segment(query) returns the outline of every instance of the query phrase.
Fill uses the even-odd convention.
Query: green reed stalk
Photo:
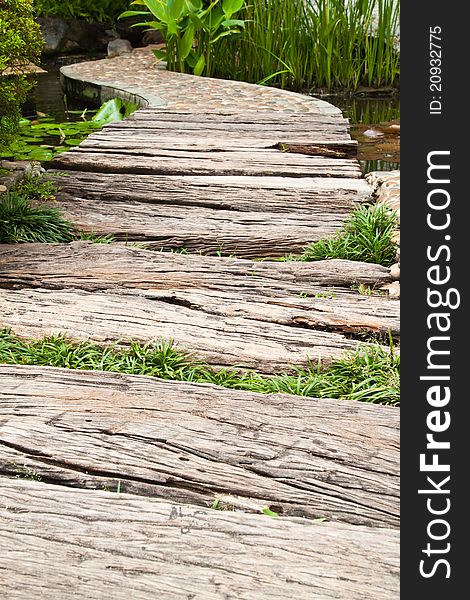
[[[331,90],[339,88],[355,90],[361,85],[378,87],[398,84],[400,57],[394,45],[399,26],[399,1],[391,0],[249,0],[238,16],[246,21],[245,32],[241,39],[221,40],[214,45],[212,56],[212,70],[216,76],[253,82],[265,82],[280,87],[303,91],[314,88],[327,88]]]

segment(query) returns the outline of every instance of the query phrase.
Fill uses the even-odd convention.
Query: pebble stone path
[[[136,376],[41,367],[0,366],[0,588],[10,600],[47,599],[92,598],[194,600],[332,599],[393,600],[399,593],[399,409],[357,402],[263,394]],[[335,233],[356,205],[380,190],[380,175],[368,183],[361,176],[345,121],[337,109],[320,100],[265,87],[169,73],[157,66],[148,47],[131,55],[65,67],[62,71],[68,85],[100,100],[117,95],[138,99],[145,106],[125,122],[108,126],[53,163],[50,170],[61,185],[58,201],[78,227],[116,236],[115,243],[29,244],[0,248],[0,321],[27,339],[65,331],[71,338],[121,344],[172,337],[181,348],[216,367],[238,365],[272,375],[320,358],[324,365],[353,349],[366,332],[399,335],[399,302],[391,296],[359,294],[356,286],[389,286],[394,278],[385,267],[337,260],[314,263],[270,261],[302,243]],[[190,254],[159,252],[160,246],[189,248]]]
[[[152,46],[135,49],[132,53],[112,58],[62,67],[61,71],[67,79],[91,82],[100,87],[109,86],[114,89],[126,88],[146,99],[149,106],[164,107],[168,110],[178,110],[193,112],[221,112],[226,110],[231,112],[260,111],[281,111],[287,113],[302,113],[332,115],[342,114],[339,109],[319,99],[277,89],[240,82],[198,77],[166,71],[161,62],[157,62],[152,52]]]

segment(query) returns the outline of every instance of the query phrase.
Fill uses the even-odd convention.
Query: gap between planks
[[[382,267],[344,261],[324,261],[320,264],[295,265],[149,252],[132,248],[78,242],[70,245],[50,245],[46,254],[43,245],[29,245],[3,251],[0,256],[4,265],[0,281],[0,315],[3,325],[11,327],[19,336],[35,338],[63,332],[71,337],[103,343],[173,339],[179,348],[215,366],[235,366],[255,369],[263,373],[279,373],[290,369],[292,365],[308,365],[308,356],[315,365],[320,358],[325,365],[353,350],[366,333],[399,334],[399,302],[385,296],[365,296],[341,286],[335,287],[338,282],[367,281],[390,281],[388,270]]]

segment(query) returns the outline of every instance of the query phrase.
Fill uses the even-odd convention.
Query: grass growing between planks
[[[382,205],[362,205],[354,211],[350,218],[344,225],[342,230],[334,237],[316,242],[306,247],[300,256],[290,255],[281,260],[314,261],[329,259],[343,259],[378,264],[389,267],[396,262],[397,245],[392,238],[399,224],[397,213]]]
[[[62,217],[59,207],[48,204],[35,203],[26,196],[17,192],[11,192],[0,196],[0,243],[34,242],[50,243],[59,242],[71,242],[74,238],[72,225]]]
[[[185,382],[215,384],[226,388],[265,393],[287,393],[303,396],[335,398],[398,406],[400,394],[400,357],[395,352],[391,341],[389,350],[379,345],[359,345],[356,351],[335,362],[323,370],[319,367],[293,368],[293,374],[283,374],[276,376],[266,376],[253,371],[243,371],[234,367],[216,371],[210,365],[194,360],[187,354],[174,347],[173,341],[157,341],[144,344],[132,342],[127,347],[101,346],[88,342],[74,342],[62,336],[47,337],[41,340],[23,341],[8,330],[2,330],[0,334],[0,363],[57,367],[82,370],[97,370],[136,375],[143,375]]]
[[[83,232],[77,231],[73,224],[64,218],[60,207],[54,204],[57,187],[50,181],[42,177],[30,177],[25,179],[9,192],[0,195],[0,243],[20,243],[25,242],[36,243],[66,243],[76,240],[88,240],[97,243],[110,243],[115,239],[111,236],[98,236],[91,232]]]

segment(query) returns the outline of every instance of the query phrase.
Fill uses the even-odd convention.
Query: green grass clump
[[[392,241],[392,237],[398,226],[397,213],[382,205],[375,205],[371,206],[363,205],[354,211],[350,218],[345,224],[342,231],[336,236],[326,240],[321,240],[306,247],[303,253],[295,260],[308,261],[314,261],[328,259],[343,259],[378,264],[389,267],[396,261],[397,244]]]
[[[25,195],[13,191],[0,196],[0,243],[37,242],[47,243],[60,242],[69,242],[75,239],[72,224],[63,218],[59,207],[48,204],[35,203]]]
[[[30,200],[34,200],[43,202],[54,201],[58,188],[56,184],[46,177],[35,175],[25,177],[15,186],[14,191]]]
[[[0,243],[38,242],[43,243],[66,243],[77,240],[84,240],[96,243],[109,244],[113,242],[115,238],[111,235],[98,235],[93,232],[76,231],[72,223],[63,218],[60,206],[52,204],[56,201],[55,193],[59,190],[55,183],[42,176],[31,176],[25,178],[8,193],[0,195]]]
[[[94,243],[101,244],[110,244],[115,241],[115,237],[110,234],[105,235],[101,235],[97,234],[93,231],[86,232],[82,231],[77,234],[75,239],[82,241],[90,241]]]
[[[226,388],[265,393],[285,393],[303,396],[346,399],[397,406],[399,402],[400,372],[400,357],[394,352],[392,342],[389,349],[376,345],[360,345],[355,352],[349,354],[324,369],[312,366],[294,368],[293,372],[274,376],[266,376],[253,371],[240,370],[234,367],[216,370],[209,365],[193,359],[187,354],[175,348],[172,341],[156,341],[145,344],[131,342],[126,346],[101,346],[87,341],[75,342],[61,336],[47,337],[41,340],[23,341],[8,330],[4,329],[0,334],[0,363],[11,364],[49,366],[83,370],[97,370],[136,375],[146,375],[164,379],[196,383],[212,383]]]

